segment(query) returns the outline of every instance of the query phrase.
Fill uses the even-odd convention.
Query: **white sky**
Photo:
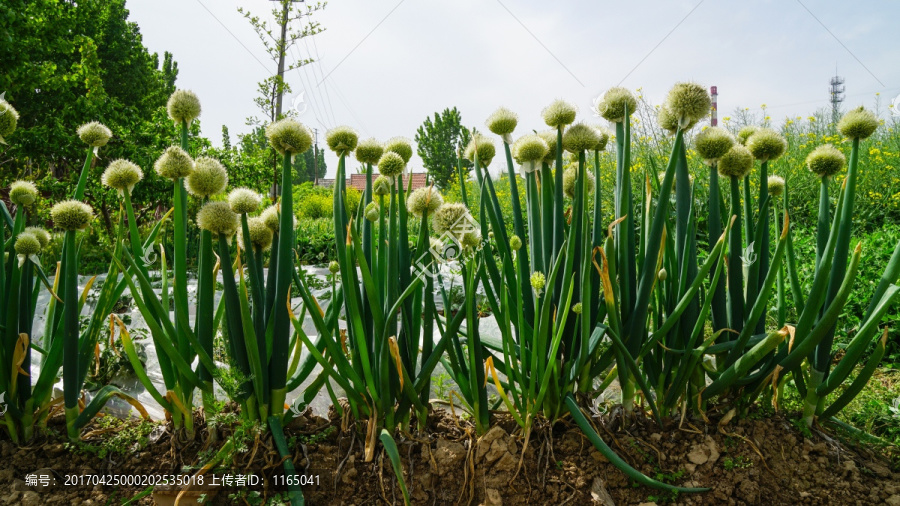
[[[653,104],[661,102],[674,81],[691,80],[718,87],[720,118],[739,106],[754,109],[765,103],[773,119],[807,114],[828,103],[828,81],[836,70],[847,80],[845,108],[862,104],[874,108],[876,92],[881,92],[881,114],[900,92],[900,3],[893,1],[774,0],[750,2],[731,0],[608,1],[458,0],[332,0],[316,18],[327,30],[299,44],[297,56],[317,58],[318,62],[286,75],[296,95],[303,92],[308,107],[299,120],[319,131],[319,144],[324,147],[324,131],[341,123],[357,127],[362,137],[412,136],[427,115],[456,105],[465,124],[485,130],[483,120],[500,105],[509,107],[521,116],[517,134],[544,128],[539,111],[556,97],[577,103],[580,118],[598,122],[591,112],[592,99],[618,83],[632,89],[640,87]],[[151,52],[171,51],[179,65],[178,87],[195,90],[203,104],[201,123],[204,135],[220,145],[222,124],[229,126],[232,137],[249,130],[244,119],[261,114],[253,103],[258,82],[276,70],[247,21],[236,11],[240,5],[267,19],[274,3],[267,0],[130,0],[127,5]],[[333,176],[337,161],[329,151],[327,161],[329,176]],[[422,170],[418,156],[411,163],[413,170]]]

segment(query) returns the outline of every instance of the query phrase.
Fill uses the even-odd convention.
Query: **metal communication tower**
[[[845,81],[843,77],[835,75],[830,81],[830,99],[832,110],[832,120],[835,125],[840,120],[840,104],[843,102],[845,89],[844,85]]]

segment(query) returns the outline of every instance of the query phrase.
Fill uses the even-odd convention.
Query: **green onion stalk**
[[[860,323],[860,329],[845,349],[845,353],[832,371],[833,345],[837,318],[846,302],[859,259],[860,244],[850,256],[850,241],[857,183],[859,176],[859,154],[861,142],[874,133],[879,124],[876,116],[862,107],[846,113],[837,126],[840,133],[852,143],[841,197],[835,213],[841,220],[836,219],[829,234],[829,241],[821,255],[833,257],[830,269],[823,272],[823,278],[828,274],[827,288],[821,309],[814,309],[818,312],[815,330],[822,329],[820,335],[811,333],[807,339],[816,341],[815,349],[809,353],[810,369],[805,379],[806,395],[803,418],[809,426],[819,417],[829,418],[846,406],[868,381],[874,371],[871,359],[844,393],[830,405],[826,405],[826,397],[845,382],[869,346],[876,346],[873,358],[883,354],[883,341],[879,341],[879,325],[884,315],[897,298],[900,290],[896,285],[900,270],[900,242],[897,246],[871,298],[870,303]],[[812,152],[807,159],[808,167],[822,179],[822,200],[827,199],[828,179],[843,167],[843,156],[831,146],[823,146]],[[819,243],[825,234],[820,214]],[[824,269],[826,262],[823,258],[816,270]],[[825,208],[828,202],[822,202],[819,208]],[[794,375],[796,381],[798,372],[795,368]]]

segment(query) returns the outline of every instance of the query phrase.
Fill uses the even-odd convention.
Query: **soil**
[[[413,504],[520,505],[549,504],[594,505],[668,503],[689,505],[800,504],[884,504],[900,506],[900,477],[883,457],[864,449],[847,447],[825,432],[814,431],[809,438],[799,433],[789,420],[779,415],[734,419],[721,427],[712,422],[670,420],[661,428],[649,420],[639,419],[624,428],[608,419],[593,419],[605,441],[622,457],[649,476],[674,485],[711,488],[710,492],[675,495],[636,485],[598,453],[575,425],[565,421],[535,426],[523,458],[524,441],[514,421],[497,415],[493,429],[478,439],[471,424],[436,409],[423,432],[396,435],[405,476]],[[59,416],[51,420],[52,433],[22,448],[0,438],[0,505],[66,504],[84,506],[121,503],[147,488],[88,485],[60,486],[65,473],[137,475],[177,473],[215,450],[216,444],[203,444],[209,434],[203,426],[192,441],[172,433],[171,425],[158,427],[140,447],[102,457],[88,450],[112,436],[111,429],[94,424],[83,431],[85,445],[71,445],[64,439],[64,422]],[[307,415],[294,420],[285,430],[297,468],[308,481],[302,488],[308,504],[360,505],[369,504],[404,504],[391,464],[379,445],[372,462],[364,462],[364,439],[356,430],[342,430],[342,420],[335,416],[330,419]],[[253,487],[264,500],[286,489],[275,482],[282,466],[270,438],[263,436],[244,438],[245,451],[234,456],[229,468],[266,477],[266,483]],[[259,504],[242,489],[224,487],[215,492],[207,488],[194,494],[207,493],[205,504]],[[58,485],[28,487],[24,475],[38,471],[55,477]],[[219,441],[234,433],[235,427],[219,428]],[[132,504],[155,504],[150,495],[135,500]]]

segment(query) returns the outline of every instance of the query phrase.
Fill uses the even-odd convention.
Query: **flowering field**
[[[891,429],[858,428],[861,401],[875,400],[886,378],[881,368],[900,291],[900,237],[886,235],[876,262],[865,262],[857,233],[880,228],[872,220],[895,214],[896,129],[860,106],[821,132],[816,119],[787,121],[780,132],[764,125],[703,127],[712,103],[705,88],[693,82],[675,83],[661,107],[648,107],[627,88],[611,88],[593,104],[608,126],[579,122],[575,106],[559,99],[542,110],[545,132],[517,135],[518,114],[500,107],[458,152],[457,175],[443,191],[433,185],[411,190],[407,173],[415,147],[404,137],[362,140],[351,126],[330,129],[325,142],[339,159],[333,191],[294,185],[296,158],[315,142],[309,128],[289,117],[268,125],[265,137],[278,155],[280,184],[273,203],[253,188],[234,186],[223,163],[192,148],[190,124],[201,114],[200,98],[187,89],[172,92],[166,110],[177,131],[152,165],[101,157],[113,131],[97,121],[77,127],[85,158],[77,181],[54,203],[29,179],[14,180],[0,209],[6,255],[0,293],[4,455],[35,444],[58,445],[90,466],[111,456],[163,452],[161,437],[177,457],[132,464],[131,473],[174,473],[180,480],[127,485],[126,499],[161,502],[166,492],[293,503],[350,493],[335,485],[361,479],[371,491],[388,486],[395,502],[422,503],[449,499],[435,480],[465,461],[461,494],[480,501],[549,502],[613,494],[627,502],[642,496],[714,503],[732,493],[743,502],[783,501],[792,489],[741,471],[737,491],[716,475],[773,460],[772,431],[787,441],[799,461],[829,445],[879,445],[890,453]],[[97,216],[84,192],[95,180],[118,196],[102,282],[79,276]],[[572,489],[510,494],[491,474],[512,485],[551,465],[554,435],[564,430],[555,480]],[[142,223],[137,193],[149,172],[164,182],[172,204]],[[13,103],[0,102],[0,137],[14,144],[19,117]],[[258,485],[203,482],[240,468],[264,477]],[[887,485],[857,473],[854,478],[876,501],[897,497]],[[347,161],[353,156],[366,170],[363,193],[347,190]],[[859,458],[860,465],[889,482],[896,477],[883,461]],[[674,432],[707,424],[723,437],[676,438]],[[641,448],[663,440],[675,467]],[[129,388],[99,370],[117,362],[129,379]],[[323,396],[331,406],[327,419],[310,409]],[[601,475],[586,472],[583,457],[603,463]],[[113,405],[144,420],[115,421]],[[327,261],[327,275],[313,275],[308,264]],[[29,472],[23,499],[41,484]],[[810,473],[829,474],[827,457]],[[340,454],[353,455],[347,475]],[[151,421],[149,403],[165,420]],[[826,499],[840,496],[827,488],[818,492]],[[487,170],[495,158],[501,175]],[[781,468],[794,466],[782,453]]]

